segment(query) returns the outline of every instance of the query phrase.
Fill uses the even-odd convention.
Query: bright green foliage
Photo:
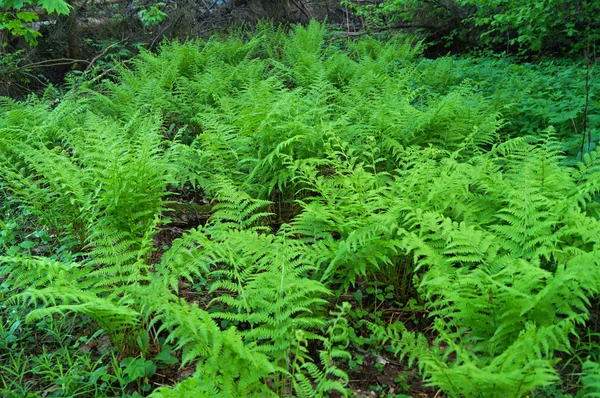
[[[412,251],[417,268],[424,268],[419,284],[422,296],[429,301],[439,339],[431,349],[424,339],[405,334],[397,338],[398,350],[418,360],[429,382],[454,396],[489,396],[484,390],[500,396],[520,396],[537,387],[556,381],[552,359],[554,350],[568,351],[568,334],[587,319],[588,298],[598,291],[600,254],[599,249],[600,223],[596,216],[585,217],[590,190],[597,196],[598,189],[588,184],[598,178],[597,170],[585,176],[560,166],[560,159],[552,135],[532,144],[520,139],[497,146],[491,151],[462,163],[440,152],[432,163],[425,151],[419,151],[419,168],[410,165],[405,175],[402,166],[395,174],[404,177],[387,183],[386,190],[377,189],[375,176],[371,174],[371,185],[357,178],[357,167],[342,168],[345,181],[361,181],[354,192],[366,199],[358,212],[347,206],[337,215],[335,226],[353,225],[354,229],[345,241],[330,243],[334,248],[350,244],[351,260],[339,261],[348,268],[338,271],[343,275],[351,274],[361,262],[355,259],[364,249],[365,255],[378,256],[369,262],[377,267],[392,263],[394,254]],[[322,190],[325,194],[314,201],[318,204],[300,215],[296,220],[307,223],[303,230],[315,229],[315,219],[305,217],[311,213],[327,217],[333,207],[327,204],[329,190]],[[360,206],[360,202],[341,190],[341,196]],[[323,177],[318,177],[313,186],[322,186]],[[451,353],[457,357],[447,363]],[[337,257],[328,264],[336,264]],[[367,200],[371,195],[378,200]],[[324,235],[320,230],[313,235]]]
[[[579,92],[561,92],[560,101],[573,101],[574,113],[565,116],[545,93],[559,89],[551,85],[538,95],[528,82],[530,76],[549,83],[544,71],[556,72],[561,67],[506,66],[509,61],[483,62],[478,66],[448,58],[431,61],[419,59],[420,45],[399,38],[385,44],[373,39],[327,45],[329,39],[322,24],[312,23],[287,34],[264,24],[250,41],[234,35],[202,42],[164,43],[159,54],[143,53],[110,80],[69,94],[53,109],[42,100],[17,103],[4,99],[0,111],[0,195],[4,198],[0,274],[11,306],[31,309],[27,319],[40,322],[57,314],[84,314],[109,336],[134,369],[120,379],[143,378],[153,369],[150,342],[171,346],[181,364],[195,366],[194,374],[175,386],[155,389],[153,396],[308,396],[349,395],[344,364],[352,348],[348,313],[347,293],[366,285],[382,289],[392,286],[401,306],[412,295],[423,301],[433,323],[430,340],[399,325],[372,324],[375,338],[418,366],[428,383],[450,396],[522,396],[559,382],[557,353],[570,354],[569,336],[589,319],[588,306],[600,290],[600,159],[592,144],[579,154],[570,142],[569,122],[581,123]],[[210,218],[181,230],[168,225],[167,213],[180,192],[209,201]],[[586,368],[588,389],[594,385],[592,370]],[[551,111],[540,109],[544,99]]]
[[[148,9],[142,9],[140,12],[140,18],[143,24],[147,26],[154,26],[160,24],[168,15],[161,10],[166,4],[162,2],[157,2]]]
[[[596,397],[600,396],[600,366],[596,363],[589,360],[584,363],[583,368],[585,374],[582,379],[584,387],[584,397],[589,398]]]
[[[147,257],[152,249],[152,236],[156,231],[168,184],[177,182],[180,170],[172,163],[182,147],[175,145],[167,149],[162,146],[159,118],[145,119],[133,116],[129,124],[121,126],[87,112],[83,105],[70,109],[68,100],[63,107],[55,109],[51,116],[31,128],[44,133],[28,138],[26,129],[8,127],[0,132],[0,145],[3,149],[1,162],[4,175],[3,186],[9,198],[35,217],[38,225],[54,236],[56,245],[89,252],[88,261],[68,264],[42,258],[34,259],[4,258],[3,262],[16,264],[12,271],[13,288],[18,289],[28,286],[30,291],[24,297],[53,306],[29,314],[33,318],[56,312],[76,311],[92,316],[101,323],[117,345],[122,344],[123,332],[140,321],[137,312],[123,305],[129,302],[127,288],[146,279],[149,271]],[[9,110],[8,122],[20,110]]]
[[[392,329],[385,333],[384,340],[392,339],[397,351],[405,354],[412,360],[417,359],[429,382],[454,396],[521,396],[535,387],[550,384],[556,380],[552,358],[553,350],[569,351],[568,336],[575,326],[586,321],[588,300],[598,289],[598,279],[600,223],[596,217],[585,218],[585,204],[578,198],[588,190],[586,183],[575,184],[572,178],[582,181],[576,171],[571,178],[569,171],[557,165],[560,158],[552,148],[552,136],[534,146],[519,140],[519,147],[499,146],[479,159],[473,157],[477,170],[454,165],[441,191],[454,191],[454,203],[442,213],[432,212],[431,205],[408,214],[410,230],[401,241],[414,255],[417,266],[427,268],[419,283],[422,294],[429,300],[432,314],[436,316],[435,329],[440,336],[432,347],[422,337]],[[459,199],[460,185],[455,185],[457,175],[472,176],[482,172],[479,183],[463,193],[465,199]],[[463,200],[470,204],[471,215],[466,219],[454,211]],[[481,189],[485,194],[487,203],[478,212],[476,192]],[[431,199],[443,197],[434,186],[428,185]],[[583,178],[599,178],[596,172]],[[501,200],[494,205],[494,198]]]
[[[168,184],[175,182],[183,171],[173,161],[184,147],[175,145],[165,150],[160,133],[161,117],[144,118],[141,113],[131,118],[127,125],[119,125],[112,121],[89,113],[84,105],[73,106],[73,102],[67,101],[44,120],[29,119],[29,115],[17,108],[7,112],[7,126],[0,134],[1,160],[6,179],[4,186],[13,199],[17,200],[39,219],[39,223],[61,238],[59,242],[64,244],[74,242],[80,248],[86,246],[93,248],[100,256],[112,256],[110,263],[130,262],[132,258],[119,257],[127,248],[114,245],[111,241],[117,239],[124,245],[132,239],[140,238],[151,230],[155,218],[161,211]],[[11,120],[27,119],[30,126],[12,127]],[[30,128],[41,133],[30,138]],[[40,114],[47,112],[44,106],[38,105]]]
[[[146,316],[152,318],[151,325],[160,324],[158,332],[165,331],[169,335],[167,342],[173,341],[178,349],[182,349],[182,365],[197,360],[197,371],[192,377],[176,386],[174,391],[164,388],[159,389],[152,395],[160,397],[199,396],[237,397],[250,396],[273,396],[264,379],[274,375],[277,370],[268,357],[258,351],[253,347],[245,345],[234,327],[222,332],[207,312],[180,299],[158,283],[138,289],[137,293]]]
[[[348,326],[345,316],[351,307],[346,301],[339,310],[330,314],[336,316],[330,320],[327,328],[325,337],[313,336],[323,342],[324,348],[320,353],[320,362],[324,370],[320,369],[310,358],[306,346],[309,336],[301,332],[296,334],[295,362],[293,368],[295,390],[299,397],[325,397],[324,393],[335,392],[347,396],[344,387],[348,382],[348,377],[343,370],[335,366],[335,360],[339,359],[348,360],[352,357],[346,350],[349,343]]]
[[[39,16],[35,9],[40,8],[49,14],[64,15],[69,14],[71,6],[64,0],[0,0],[0,30],[8,30],[11,35],[22,36],[29,45],[37,45],[37,38],[42,35],[38,31],[27,24],[39,20]]]
[[[586,87],[585,80],[586,66],[580,63],[561,61],[545,61],[538,64],[513,64],[509,58],[471,58],[446,57],[433,60],[423,60],[419,65],[415,81],[429,96],[431,91],[443,96],[461,86],[472,86],[489,101],[490,110],[502,113],[504,122],[501,133],[512,137],[530,134],[539,134],[550,127],[554,129],[564,151],[569,155],[568,161],[574,163],[582,158],[582,139],[584,154],[596,148],[596,144],[600,136],[600,102],[591,99],[587,104],[587,114],[583,115],[586,105]],[[591,96],[598,90],[599,79],[590,79],[589,84]],[[587,116],[587,128],[592,136],[592,140],[582,137],[584,117]],[[590,71],[592,77],[596,70],[593,65]]]

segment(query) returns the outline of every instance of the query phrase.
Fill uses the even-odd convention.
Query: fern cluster
[[[30,306],[29,320],[76,313],[92,318],[122,353],[130,352],[139,333],[148,332],[176,349],[182,365],[195,365],[194,375],[171,388],[157,388],[152,396],[323,396],[349,393],[344,362],[350,358],[349,303],[334,307],[352,289],[384,279],[393,286],[402,305],[413,295],[425,302],[433,324],[430,336],[408,331],[400,324],[370,324],[374,336],[401,357],[417,363],[427,383],[452,396],[521,396],[559,381],[557,352],[570,353],[570,336],[589,319],[588,307],[600,289],[600,156],[591,150],[579,162],[566,157],[563,132],[540,124],[530,131],[510,131],[512,114],[476,82],[451,69],[453,63],[443,59],[433,63],[420,59],[421,44],[401,38],[385,43],[368,38],[352,42],[333,42],[322,25],[315,22],[287,33],[264,24],[250,40],[239,34],[186,43],[164,42],[158,55],[144,51],[128,66],[121,66],[116,77],[72,92],[53,108],[43,99],[20,103],[0,101],[0,194],[26,221],[24,229],[45,231],[50,238],[45,246],[16,253],[0,246],[0,275],[11,292],[11,305]],[[209,204],[212,213],[205,223],[187,226],[179,238],[162,243],[159,233],[169,231],[167,209],[171,201],[184,201],[184,192]],[[592,395],[598,366],[588,361],[583,382]]]

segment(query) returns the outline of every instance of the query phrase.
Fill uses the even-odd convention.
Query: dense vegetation
[[[365,23],[366,27],[378,29],[411,28],[420,31],[432,39],[452,46],[458,44],[467,45],[469,50],[494,49],[498,52],[529,54],[580,54],[600,39],[600,2],[585,0],[531,0],[526,2],[510,0],[380,0],[369,1],[342,0],[342,4],[355,10]]]
[[[383,375],[391,362],[402,364],[387,382],[372,383],[379,396],[403,397],[416,391],[407,380],[417,370],[423,384],[448,397],[598,396],[600,392],[597,298],[600,287],[600,202],[599,105],[592,64],[570,62],[514,63],[508,58],[422,58],[423,45],[407,36],[384,41],[366,37],[356,41],[329,37],[324,26],[315,22],[288,32],[262,24],[250,38],[242,32],[188,43],[164,42],[157,54],[145,51],[111,75],[102,74],[76,84],[63,95],[52,88],[23,102],[0,99],[0,299],[0,389],[2,396],[152,396],[156,397],[349,396],[369,364]]]

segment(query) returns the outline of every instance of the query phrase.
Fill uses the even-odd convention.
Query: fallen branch
[[[114,43],[106,47],[101,53],[97,55],[90,61],[89,61],[88,65],[85,69],[84,72],[88,71],[98,59],[105,55],[108,51],[110,49],[115,46],[124,42],[126,40],[121,40],[121,41]]]

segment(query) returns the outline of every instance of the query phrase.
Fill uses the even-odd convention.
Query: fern
[[[589,319],[588,306],[599,290],[599,173],[597,152],[587,153],[576,167],[565,157],[564,128],[549,129],[545,117],[527,129],[514,110],[528,104],[525,92],[512,97],[496,92],[476,74],[500,73],[487,64],[467,72],[456,59],[419,60],[420,44],[399,37],[385,44],[371,38],[341,42],[328,38],[323,24],[313,23],[286,31],[263,25],[256,36],[248,40],[240,34],[184,43],[164,42],[157,54],[145,51],[94,90],[81,88],[54,105],[31,97],[26,104],[0,99],[0,187],[7,210],[18,215],[23,233],[11,238],[12,254],[1,257],[0,275],[13,305],[30,304],[29,320],[81,312],[96,322],[128,356],[137,332],[147,327],[181,352],[182,365],[196,365],[195,374],[172,388],[156,389],[154,396],[322,396],[348,393],[342,364],[348,357],[347,306],[328,314],[331,297],[344,298],[354,284],[393,284],[400,303],[414,287],[432,319],[431,340],[400,326],[370,326],[378,340],[420,367],[427,383],[452,396],[520,396],[557,382],[557,352],[570,352],[569,335]],[[179,190],[210,199],[212,213],[206,223],[184,232],[166,249],[156,236],[168,222],[163,214]],[[46,231],[52,240],[31,252],[45,256],[17,255],[19,242],[36,229]],[[587,363],[585,384],[593,395],[595,365]],[[524,66],[518,66],[512,80],[517,82],[530,77]],[[57,261],[63,251],[73,250],[73,261]]]
[[[588,359],[583,365],[584,376],[582,378],[584,397],[596,397],[600,396],[600,369],[598,364]]]
[[[345,350],[349,343],[348,326],[345,317],[350,309],[349,303],[345,303],[339,310],[332,313],[335,317],[331,319],[326,331],[326,337],[317,337],[323,342],[324,348],[320,353],[320,360],[323,370],[310,360],[305,346],[308,342],[308,336],[301,332],[296,334],[294,369],[294,386],[299,397],[322,397],[326,393],[337,393],[347,396],[347,391],[344,387],[348,382],[348,375],[335,364],[335,360],[349,360],[352,356]]]
[[[268,396],[272,394],[266,383],[266,379],[277,371],[265,355],[244,345],[238,333],[233,329],[224,332],[220,330],[208,313],[179,299],[167,290],[162,283],[145,287],[139,287],[137,291],[143,313],[151,320],[150,326],[158,325],[157,333],[168,332],[167,342],[174,342],[176,347],[183,350],[182,357],[183,364],[198,360],[195,375],[181,383],[172,392],[165,388],[158,389],[153,395],[159,397],[179,396],[191,394],[197,396]]]
[[[269,202],[252,199],[238,190],[228,181],[218,179],[207,189],[216,191],[215,198],[220,202],[214,207],[215,211],[204,228],[193,231],[174,243],[172,248],[164,254],[159,274],[174,290],[180,277],[192,280],[200,277],[208,279],[210,285],[209,294],[219,293],[212,301],[212,317],[245,326],[236,335],[241,337],[248,347],[254,347],[255,352],[265,354],[281,372],[276,379],[276,388],[285,389],[287,374],[293,367],[291,362],[298,332],[313,340],[322,339],[318,333],[326,324],[317,316],[324,311],[325,297],[331,292],[320,283],[306,278],[314,269],[306,260],[303,245],[292,237],[285,226],[277,235],[267,234],[265,228],[255,225],[267,214],[260,210]],[[173,338],[186,345],[186,335],[173,331]],[[339,389],[340,383],[323,385],[324,390]],[[205,356],[206,352],[195,352],[183,356]],[[193,377],[204,377],[202,371]],[[226,391],[219,387],[214,393]],[[306,368],[316,369],[307,363]],[[174,330],[166,326],[166,330]]]
[[[37,308],[29,313],[27,320],[31,321],[56,314],[78,313],[88,315],[99,323],[117,347],[123,347],[127,331],[138,326],[140,321],[140,313],[131,307],[132,299],[127,290],[104,287],[104,280],[95,276],[84,264],[73,263],[67,264],[44,258],[25,258],[1,257],[0,262],[10,266],[11,272],[6,275],[11,284],[14,291],[22,290],[22,292],[12,296],[13,302],[32,302]]]

